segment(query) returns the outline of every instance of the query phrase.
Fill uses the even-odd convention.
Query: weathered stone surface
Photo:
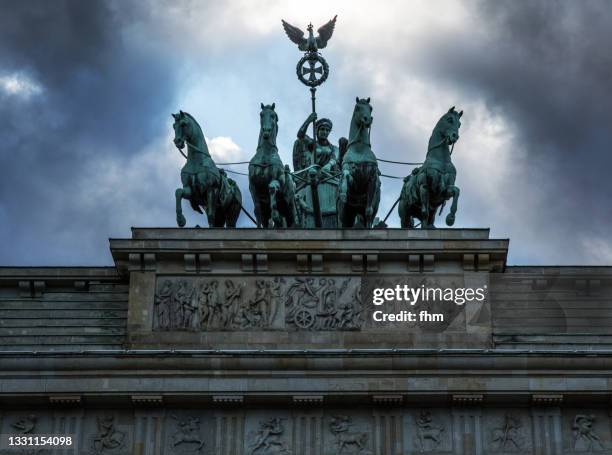
[[[55,351],[81,349],[110,349],[123,346],[126,333],[126,318],[128,306],[128,284],[118,276],[114,268],[45,268],[8,268],[0,269],[0,351],[9,351],[50,350]],[[30,292],[25,294],[21,291],[23,282],[44,283],[46,286],[32,287]]]

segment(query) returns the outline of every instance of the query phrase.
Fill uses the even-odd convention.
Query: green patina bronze
[[[296,227],[298,220],[296,208],[293,182],[289,166],[284,166],[280,158],[276,144],[276,140],[278,132],[278,116],[275,110],[275,104],[265,106],[262,102],[260,117],[260,132],[256,153],[249,163],[249,187],[253,200],[257,226],[265,228],[277,228]]]
[[[296,184],[296,200],[301,228],[313,228],[317,227],[332,228],[337,227],[337,204],[340,170],[339,166],[340,148],[332,144],[328,138],[333,125],[331,120],[324,118],[317,120],[317,114],[312,112],[298,131],[293,151],[294,180]],[[315,121],[316,142],[306,134],[309,125]],[[346,143],[346,139],[341,139],[340,144]]]
[[[175,193],[176,199],[176,217],[178,226],[184,227],[186,223],[181,204],[182,199],[187,199],[195,211],[202,213],[202,208],[206,213],[209,227],[235,227],[241,209],[242,199],[240,190],[235,182],[227,176],[224,171],[217,168],[209,153],[201,127],[195,119],[188,113],[181,111],[177,114],[172,114],[174,121],[173,127],[175,132],[174,143],[177,148],[182,151],[187,145],[187,161],[181,171],[182,188],[178,188]]]
[[[339,182],[338,177],[340,173],[337,165],[339,156],[338,148],[331,145],[327,139],[332,127],[331,121],[327,119],[317,121],[316,106],[316,89],[329,77],[329,66],[318,50],[326,47],[333,34],[336,21],[336,16],[318,29],[318,36],[314,36],[312,23],[307,26],[308,37],[298,28],[282,20],[283,27],[290,40],[298,45],[299,50],[304,52],[304,56],[297,62],[296,71],[298,79],[310,89],[312,112],[298,132],[298,137],[293,150],[294,172],[293,177],[297,186],[296,203],[298,209],[299,223],[301,227],[310,228],[326,227],[331,228],[337,227],[337,213],[336,204]],[[312,122],[313,138],[308,138],[306,131]]]
[[[370,139],[370,131],[373,119],[370,98],[362,99],[357,98],[350,126],[349,137],[346,152],[341,157],[341,167],[342,171],[338,204],[338,219],[341,227],[361,227],[372,228],[378,208],[380,199],[380,186],[379,171],[376,157],[371,148]]]
[[[307,30],[309,33],[309,37],[304,37],[305,33],[300,29],[283,20],[281,22],[287,35],[291,41],[298,45],[298,50],[305,52],[316,53],[320,49],[325,48],[334,31],[337,15],[318,29],[318,36],[315,37],[313,32],[314,28],[312,24],[308,25]]]
[[[316,108],[316,90],[329,76],[329,67],[318,50],[326,46],[333,33],[336,21],[335,17],[319,29],[316,38],[311,23],[307,28],[308,34],[282,20],[286,33],[304,54],[296,67],[298,79],[310,89],[312,112],[298,130],[293,149],[293,172],[281,161],[276,143],[278,131],[278,117],[274,105],[261,104],[260,129],[257,151],[249,163],[249,188],[254,204],[255,218],[245,212],[260,228],[321,228],[386,227],[385,223],[397,203],[402,228],[415,228],[415,219],[419,220],[422,228],[433,228],[437,210],[441,213],[447,200],[453,199],[446,223],[450,226],[454,225],[460,188],[455,186],[456,170],[451,160],[452,148],[459,137],[461,113],[452,108],[437,122],[430,139],[425,162],[405,178],[400,196],[381,222],[376,217],[379,207],[381,185],[377,159],[371,148],[370,133],[373,118],[370,100],[357,98],[349,129],[349,139],[341,138],[337,147],[328,140],[333,127],[331,120],[317,117]],[[175,144],[180,151],[187,145],[187,162],[180,173],[183,187],[176,190],[176,213],[178,226],[184,227],[185,221],[181,206],[182,199],[188,199],[197,212],[206,211],[209,227],[235,227],[242,206],[240,189],[211,159],[201,128],[192,116],[182,111],[174,115]],[[312,138],[306,133],[312,124]]]
[[[324,118],[317,120],[317,113],[312,113],[298,130],[297,139],[294,144],[293,153],[293,160],[294,172],[298,172],[314,164],[318,166],[324,171],[330,174],[338,171],[339,151],[338,147],[329,142],[328,138],[333,126],[332,122],[328,119]],[[307,135],[307,129],[312,122],[315,122],[316,142]],[[315,145],[314,163],[312,149]]]
[[[456,170],[451,160],[452,148],[459,138],[460,119],[464,111],[456,112],[454,106],[442,116],[435,126],[430,138],[425,162],[422,166],[415,168],[409,176],[405,178],[399,201],[398,209],[402,228],[415,228],[414,218],[419,219],[421,223],[421,229],[434,228],[436,212],[439,208],[441,213],[446,201],[452,198],[452,204],[449,213],[446,218],[446,224],[450,226],[454,224],[460,190],[455,186]]]

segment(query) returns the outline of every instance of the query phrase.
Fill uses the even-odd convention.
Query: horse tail
[[[232,190],[233,198],[227,213],[227,227],[235,227],[242,207],[242,195],[240,189],[232,179],[230,184]]]

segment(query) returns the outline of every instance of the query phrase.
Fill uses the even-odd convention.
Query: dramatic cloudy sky
[[[441,114],[454,104],[465,112],[460,140],[454,152],[461,195],[457,227],[490,227],[494,237],[511,238],[510,264],[612,264],[612,52],[612,9],[609,1],[363,1],[120,1],[31,1],[2,3],[0,19],[0,265],[84,265],[111,264],[107,238],[130,236],[130,226],[175,226],[174,194],[183,160],[171,143],[171,113],[181,109],[192,113],[202,125],[215,160],[236,161],[251,158],[257,143],[259,103],[276,103],[280,119],[279,145],[282,157],[288,163],[295,132],[309,111],[309,93],[295,78],[294,67],[301,54],[282,32],[281,17],[302,28],[311,20],[317,27],[338,13],[336,32],[324,54],[331,66],[331,76],[319,92],[319,113],[334,120],[333,140],[347,134],[355,96],[371,97],[374,109],[373,146],[379,157],[404,161],[422,161],[431,129]],[[384,180],[380,214],[385,214],[400,191],[400,181]],[[382,164],[383,173],[405,176],[411,168]],[[189,226],[205,223],[184,204]],[[238,177],[247,207],[252,208],[245,177]]]

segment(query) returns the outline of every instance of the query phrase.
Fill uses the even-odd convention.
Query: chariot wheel
[[[295,314],[294,318],[294,322],[296,326],[302,329],[307,329],[313,326],[315,321],[315,317],[312,311],[304,309],[299,309]]]

